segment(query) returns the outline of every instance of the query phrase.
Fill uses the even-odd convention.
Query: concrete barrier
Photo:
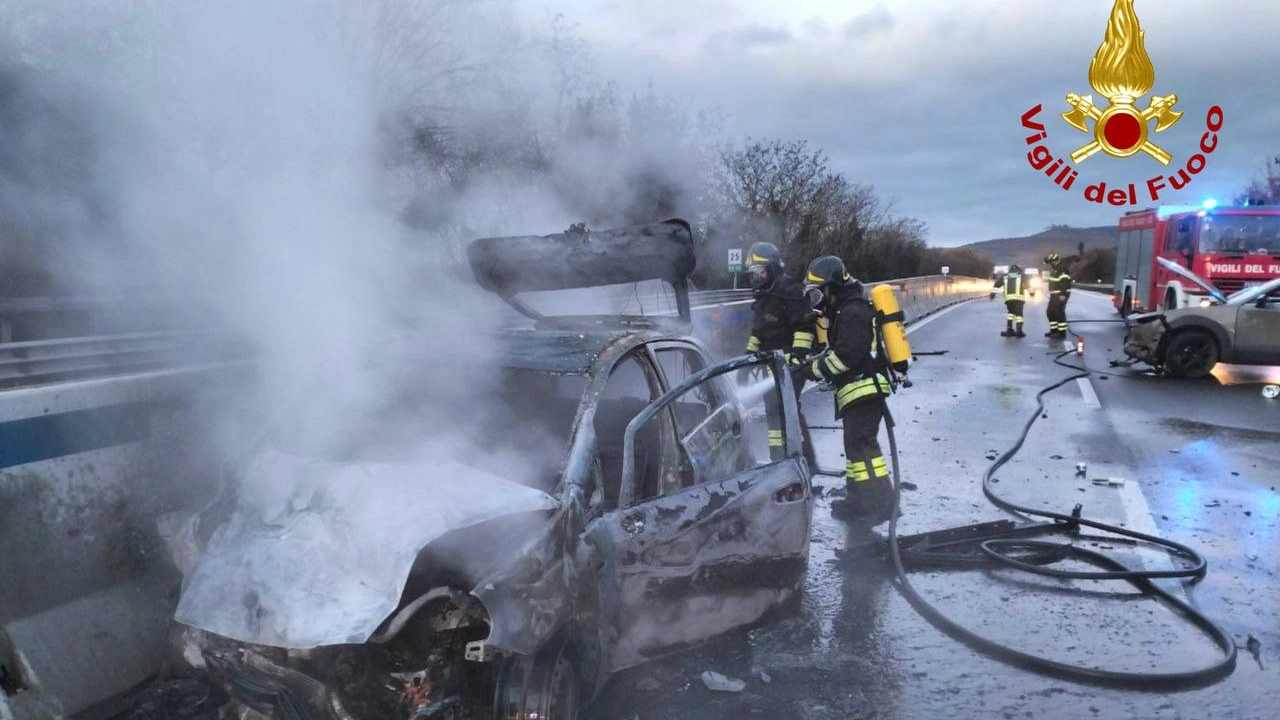
[[[199,495],[216,487],[219,458],[205,457],[189,438],[211,436],[201,419],[213,415],[200,406],[223,401],[228,383],[248,373],[246,365],[217,364],[7,390],[0,405],[0,614],[0,720],[66,717],[81,712],[140,683],[157,671],[180,579],[155,531],[158,514],[200,501]]]

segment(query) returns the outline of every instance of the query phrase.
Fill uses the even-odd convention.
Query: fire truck
[[[1216,287],[1224,296],[1280,276],[1280,206],[1213,207],[1209,206],[1165,206],[1126,213],[1120,220],[1113,303],[1122,316],[1137,312],[1171,309],[1212,302],[1202,288],[1160,265],[1156,258],[1164,258],[1186,268]]]

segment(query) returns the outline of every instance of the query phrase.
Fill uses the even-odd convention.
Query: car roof
[[[653,341],[686,339],[687,333],[672,327],[663,327],[662,323],[638,323],[638,327],[619,326],[618,318],[599,319],[575,318],[576,323],[559,323],[550,327],[511,328],[501,332],[502,365],[513,368],[549,372],[588,375],[597,359],[610,347],[618,343],[634,346]]]

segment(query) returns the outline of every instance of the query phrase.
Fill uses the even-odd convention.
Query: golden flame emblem
[[[1064,121],[1083,132],[1090,132],[1087,121],[1092,118],[1094,139],[1071,153],[1071,160],[1077,164],[1100,150],[1114,157],[1127,157],[1141,151],[1167,166],[1172,156],[1149,139],[1149,122],[1155,121],[1154,132],[1163,131],[1178,121],[1183,113],[1172,110],[1178,99],[1176,94],[1151,97],[1146,108],[1139,110],[1134,103],[1154,86],[1154,67],[1145,49],[1143,32],[1131,0],[1116,0],[1103,39],[1090,65],[1088,76],[1092,88],[1110,102],[1105,109],[1094,106],[1092,95],[1067,94],[1066,100],[1072,109],[1060,114]]]

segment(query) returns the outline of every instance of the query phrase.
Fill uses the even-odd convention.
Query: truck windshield
[[[1280,252],[1280,215],[1219,215],[1203,217],[1199,245],[1200,251],[1210,253],[1263,254]]]

